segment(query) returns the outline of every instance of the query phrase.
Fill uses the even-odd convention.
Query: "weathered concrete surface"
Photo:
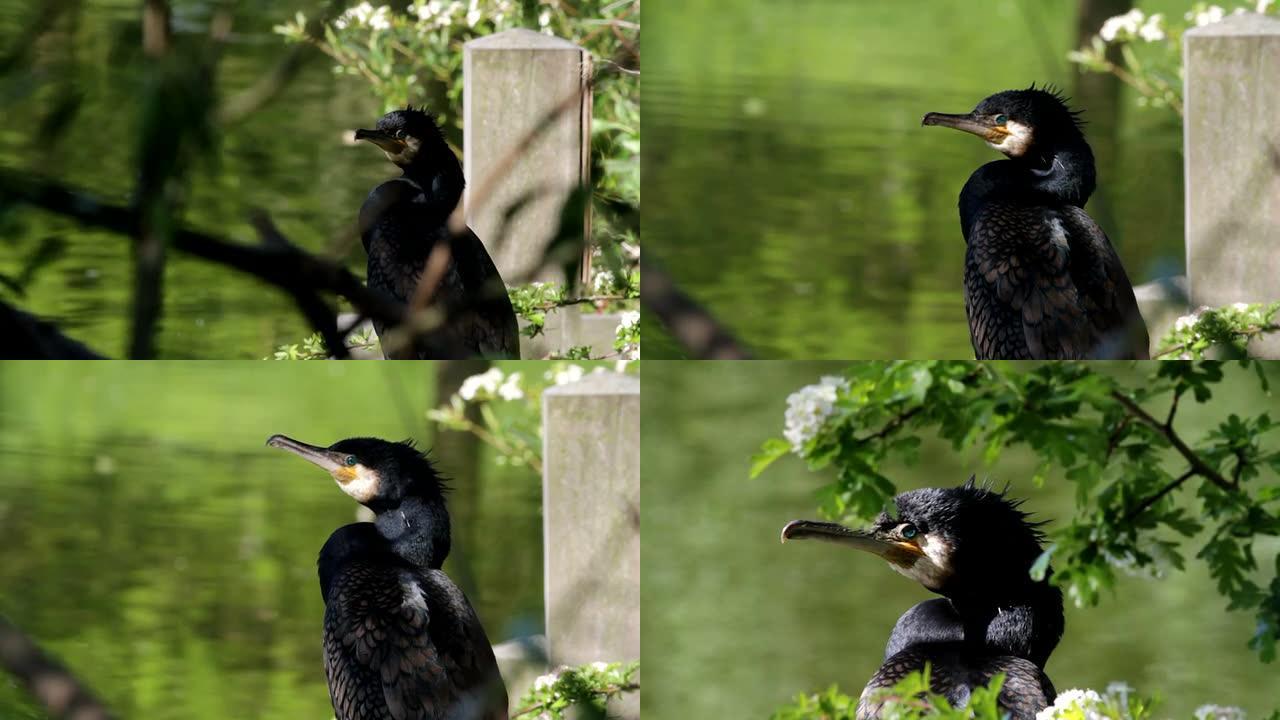
[[[537,337],[529,338],[522,335],[520,339],[521,357],[527,359],[547,358],[552,352],[562,356],[572,347],[586,346],[591,348],[590,356],[594,358],[615,357],[616,351],[613,346],[617,327],[621,320],[621,313],[584,313],[578,307],[555,308],[546,313],[543,332]],[[527,324],[522,320],[519,327],[524,328]]]
[[[511,285],[534,279],[566,281],[555,266],[543,267],[543,255],[558,226],[567,193],[588,182],[591,96],[586,87],[591,74],[591,55],[566,40],[524,29],[514,29],[470,41],[464,47],[464,169],[468,184],[464,198],[468,223],[486,245],[504,279]],[[506,164],[527,134],[567,101],[568,111],[560,112],[537,140],[521,150],[512,165]],[[507,219],[508,210],[532,193],[537,196]],[[490,195],[484,189],[497,179]],[[588,220],[586,213],[583,218],[584,238]]]
[[[1178,318],[1190,312],[1187,303],[1186,276],[1176,276],[1157,280],[1137,286],[1134,290],[1140,312],[1147,326],[1150,342],[1150,350],[1153,355],[1158,351],[1160,341],[1176,322]]]
[[[495,657],[508,692],[509,710],[513,713],[519,709],[520,700],[533,684],[537,677],[548,672],[546,648],[546,638],[543,634],[517,638],[493,646]]]
[[[1270,302],[1280,298],[1280,81],[1280,19],[1247,13],[1187,32],[1184,39],[1185,81],[1185,156],[1187,257],[1189,306],[1220,306],[1238,302]],[[1280,357],[1280,338],[1272,338],[1252,346],[1250,351],[1269,357]]]
[[[635,376],[598,372],[577,382],[549,389],[543,394],[543,493],[546,625],[551,666],[637,660],[640,656],[640,380]],[[640,698],[632,693],[609,709],[620,717],[638,718]]]

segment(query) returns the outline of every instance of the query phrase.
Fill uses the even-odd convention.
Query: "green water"
[[[779,543],[779,530],[790,519],[815,517],[814,491],[827,479],[808,473],[797,458],[781,461],[756,480],[748,480],[749,458],[765,438],[781,435],[786,395],[826,374],[839,373],[842,364],[804,362],[647,363],[642,431],[643,567],[642,621],[645,658],[645,718],[763,718],[792,696],[836,684],[855,696],[882,661],[883,646],[897,617],[913,604],[934,596],[870,556],[823,543]],[[1100,687],[1122,679],[1144,692],[1164,695],[1161,717],[1188,717],[1201,703],[1238,704],[1258,719],[1280,706],[1275,664],[1262,665],[1245,645],[1254,628],[1249,614],[1228,612],[1202,563],[1192,558],[1199,545],[1186,547],[1189,571],[1159,581],[1122,576],[1116,591],[1095,608],[1067,608],[1065,636],[1046,668],[1057,688]],[[1045,520],[1065,520],[1072,511],[1073,486],[1052,473],[1041,490],[1028,482],[1033,466],[1026,454],[1008,451],[996,467],[983,467],[979,454],[958,457],[948,446],[925,436],[919,466],[884,468],[902,489],[960,483],[972,473],[1011,483],[1011,493],[1027,498],[1026,508]],[[1209,404],[1182,408],[1176,428],[1191,439],[1234,412],[1280,411],[1278,398],[1259,394],[1256,379],[1235,369]],[[1255,547],[1259,566],[1272,569],[1280,538],[1262,538]],[[1280,368],[1269,367],[1274,393]]]
[[[357,239],[351,235],[358,209],[369,189],[397,172],[374,148],[344,145],[342,133],[371,124],[381,113],[380,104],[361,79],[334,75],[329,60],[316,52],[274,102],[221,131],[216,161],[198,161],[189,176],[182,218],[192,226],[235,241],[258,243],[247,217],[254,207],[267,211],[285,235],[305,249],[341,259],[362,276],[365,257]],[[138,52],[139,3],[132,0],[85,0],[73,26],[65,21],[38,39],[35,63],[0,78],[0,167],[31,171],[89,189],[113,203],[127,204],[134,186],[144,60]],[[37,274],[23,297],[8,296],[9,301],[50,320],[103,354],[119,356],[126,350],[132,278],[129,239],[85,228],[44,212],[23,208],[0,213],[0,273],[15,274],[40,244],[51,237],[65,241],[65,253]],[[298,342],[311,332],[290,298],[240,273],[171,252],[165,282],[165,312],[157,342],[161,357],[206,358],[262,358],[282,343]],[[320,5],[306,0],[269,0],[262,2],[174,2],[175,44],[202,44],[215,8],[233,9],[233,33],[223,47],[216,83],[217,95],[225,100],[254,85],[292,49],[270,29],[301,10],[313,14]],[[43,2],[0,0],[0,48],[9,48],[26,35]],[[37,129],[68,86],[83,94],[79,110],[56,146],[38,141]]]
[[[1066,88],[1086,110],[1087,133],[1099,160],[1099,190],[1087,208],[1112,238],[1134,284],[1183,272],[1183,215],[1181,138],[1175,115],[1136,108],[1127,94],[1110,114],[1104,99],[1077,92],[1065,53],[1077,45],[1074,0],[1028,0],[883,2],[879,0],[811,0],[800,2],[687,0],[647,8],[643,179],[647,201],[645,219],[646,251],[760,358],[973,358],[962,301],[963,242],[956,210],[957,195],[972,170],[1000,156],[973,136],[919,125],[927,111],[965,112],[990,93],[1049,81]],[[647,358],[679,356],[680,352],[653,317],[645,317]],[[1150,11],[1182,12],[1186,3],[1142,3]]]
[[[332,718],[319,643],[323,607],[314,565],[328,533],[356,519],[356,506],[324,473],[290,455],[263,446],[273,432],[325,444],[355,434],[432,442],[422,413],[436,402],[431,364],[276,363],[7,363],[0,367],[0,611],[83,678],[122,718],[291,720]],[[542,631],[541,485],[535,474],[497,465],[482,451],[477,477],[455,477],[450,501],[455,548],[444,568],[467,592],[494,642]],[[42,718],[6,673],[0,676],[0,718]],[[436,458],[446,473],[454,466],[448,457]]]

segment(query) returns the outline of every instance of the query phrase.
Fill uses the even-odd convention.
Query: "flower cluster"
[[[339,29],[351,27],[367,28],[379,31],[386,30],[391,27],[390,16],[390,8],[386,6],[374,7],[367,1],[349,8],[333,22],[334,26]]]
[[[1232,8],[1198,2],[1180,17],[1166,18],[1161,12],[1149,15],[1137,8],[1107,19],[1088,44],[1068,53],[1068,59],[1089,71],[1112,74],[1138,92],[1137,103],[1141,106],[1167,107],[1182,115],[1182,74],[1181,39],[1186,30],[1219,22],[1228,16],[1252,12],[1262,14],[1274,10],[1276,0],[1238,0]],[[1131,49],[1131,45],[1152,46],[1140,54]],[[1122,61],[1113,63],[1112,49],[1118,49]]]
[[[1205,704],[1196,709],[1195,716],[1196,720],[1246,720],[1246,714],[1241,708],[1232,706],[1222,706],[1210,704]]]
[[[517,400],[524,397],[524,392],[520,385],[521,373],[517,371],[506,376],[499,368],[492,368],[484,373],[466,378],[459,389],[458,394],[461,398],[467,401],[492,399],[497,398],[504,400]]]
[[[1136,720],[1149,714],[1153,703],[1134,694],[1134,688],[1123,682],[1111,682],[1102,694],[1092,689],[1069,689],[1059,693],[1053,705],[1040,711],[1036,716],[1037,720]]]
[[[1248,343],[1257,337],[1280,330],[1280,301],[1269,305],[1237,303],[1219,308],[1202,307],[1191,313],[1178,318],[1171,329],[1161,341],[1156,357],[1171,357],[1184,360],[1204,358],[1206,353],[1212,351],[1226,355],[1246,356]]]
[[[632,360],[639,359],[640,347],[640,312],[632,310],[621,313],[619,323],[615,331],[615,348],[623,359]]]
[[[835,376],[823,376],[818,384],[806,386],[788,396],[783,435],[791,445],[792,452],[801,456],[808,441],[818,434],[826,420],[833,413],[838,392],[849,387],[847,379]]]
[[[512,718],[535,717],[539,720],[563,720],[566,710],[575,705],[585,705],[595,708],[602,716],[609,698],[640,688],[633,678],[639,668],[638,662],[625,665],[618,663],[593,662],[575,667],[563,667],[554,672],[539,676],[520,702],[521,709],[512,714]]]
[[[1135,8],[1122,15],[1112,17],[1105,21],[1098,34],[1104,41],[1128,40],[1139,38],[1147,42],[1153,42],[1165,39],[1166,35],[1163,26],[1163,14],[1157,13],[1146,17],[1141,10]]]

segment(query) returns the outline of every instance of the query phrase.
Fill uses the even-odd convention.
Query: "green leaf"
[[[751,460],[750,478],[755,479],[771,464],[788,453],[792,447],[787,441],[779,438],[771,438],[763,443],[759,452],[754,455]]]

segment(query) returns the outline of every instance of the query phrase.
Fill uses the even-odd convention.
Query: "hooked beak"
[[[354,136],[355,140],[367,140],[373,143],[385,151],[395,154],[397,154],[404,149],[406,143],[390,134],[377,130],[357,129]]]
[[[970,113],[964,114],[950,114],[930,112],[923,117],[922,126],[929,126],[933,125],[947,127],[976,135],[989,141],[1009,133],[1004,127],[996,123],[994,116]]]
[[[880,531],[872,530],[856,530],[834,523],[804,520],[790,521],[781,531],[781,540],[784,544],[788,539],[817,539],[841,544],[876,555],[894,564],[908,566],[925,553],[916,544],[889,537]]]
[[[282,449],[294,454],[318,466],[331,474],[344,466],[341,461],[344,456],[340,453],[325,448],[307,444],[282,435],[277,434],[270,437],[266,444],[271,447]]]

